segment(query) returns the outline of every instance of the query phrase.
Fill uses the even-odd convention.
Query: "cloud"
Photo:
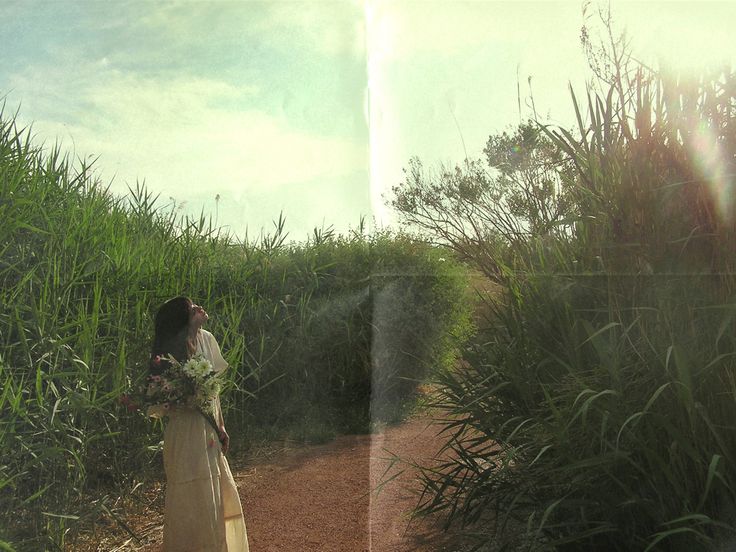
[[[269,4],[268,13],[260,25],[255,25],[253,29],[263,39],[272,34],[274,30],[282,30],[292,36],[297,35],[302,41],[321,53],[329,55],[352,54],[361,57],[365,55],[365,21],[363,3],[356,0],[333,2],[273,2]]]
[[[98,155],[103,181],[117,174],[115,190],[125,191],[124,183],[144,179],[157,191],[175,194],[206,187],[215,193],[230,192],[238,197],[249,190],[270,187],[277,190],[279,186],[323,178],[333,179],[365,170],[367,163],[367,146],[354,141],[323,136],[292,128],[286,118],[271,115],[253,107],[259,89],[255,86],[238,86],[219,80],[172,74],[149,76],[109,68],[103,59],[78,67],[72,80],[66,83],[59,75],[68,68],[37,67],[11,79],[14,90],[25,100],[20,114],[30,113],[34,118],[33,128],[36,134],[49,140],[58,137],[79,156]]]
[[[365,53],[364,19],[362,3],[355,0],[334,0],[315,2],[296,1],[236,2],[198,2],[188,1],[156,5],[148,4],[146,12],[138,12],[139,6],[133,4],[128,7],[132,17],[137,18],[141,25],[151,33],[163,34],[170,45],[181,47],[239,43],[280,50],[308,49],[327,56],[350,55],[363,57]]]

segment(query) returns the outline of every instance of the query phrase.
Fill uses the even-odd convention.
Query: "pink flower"
[[[120,396],[119,401],[121,404],[125,406],[128,412],[132,412],[138,409],[137,405],[133,402],[129,395],[125,394]]]
[[[161,360],[161,359],[160,355],[156,355],[153,359],[153,361],[154,365],[158,366],[160,364]]]

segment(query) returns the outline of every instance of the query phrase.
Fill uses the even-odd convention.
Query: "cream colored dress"
[[[164,465],[166,476],[163,552],[245,552],[249,550],[243,513],[236,486],[227,461],[222,453],[217,433],[198,411],[186,408],[177,408],[169,414],[169,420],[164,431]],[[221,372],[228,366],[214,337],[205,330],[200,330],[197,337],[197,351],[203,354],[212,364],[215,371]],[[215,420],[221,420],[220,397],[215,400]]]

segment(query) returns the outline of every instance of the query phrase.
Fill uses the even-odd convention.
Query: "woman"
[[[229,445],[229,436],[225,430],[219,397],[214,398],[214,420],[217,430],[202,412],[192,408],[176,407],[167,412],[169,419],[164,432],[164,466],[167,480],[165,502],[163,551],[168,552],[248,552],[247,536],[241,505],[235,484],[225,456]],[[155,320],[155,333],[151,354],[151,373],[162,370],[161,363],[153,358],[170,354],[182,363],[195,354],[200,353],[211,362],[214,370],[219,373],[228,366],[213,335],[201,327],[209,318],[204,309],[185,297],[177,297],[166,302],[160,307]],[[148,411],[151,416],[161,416],[163,411]]]

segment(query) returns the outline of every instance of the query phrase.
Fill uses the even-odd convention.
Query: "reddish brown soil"
[[[415,469],[403,462],[391,463],[394,455],[421,465],[429,465],[442,444],[438,425],[431,425],[429,414],[419,414],[408,421],[371,435],[342,436],[330,443],[280,451],[265,458],[246,460],[230,459],[232,470],[240,492],[252,552],[455,552],[462,549],[455,539],[442,533],[436,520],[425,518],[411,520],[408,513],[416,506],[420,487]],[[161,487],[149,490],[149,500],[141,502],[120,519],[141,539],[139,544],[124,532],[112,519],[109,528],[102,528],[67,550],[86,551],[133,551],[158,552],[161,543],[163,501]],[[397,476],[381,487],[380,482]]]

